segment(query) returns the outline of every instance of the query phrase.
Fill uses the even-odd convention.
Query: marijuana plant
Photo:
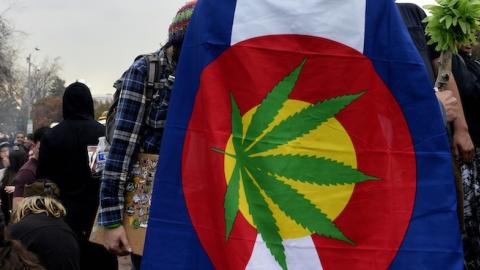
[[[436,50],[441,52],[440,61],[440,66],[437,77],[436,86],[440,89],[444,88],[451,74],[451,65],[452,53],[457,53],[460,46],[465,45],[472,45],[476,43],[476,34],[480,29],[480,25],[479,21],[480,15],[480,2],[477,0],[436,0],[438,5],[429,5],[423,6],[432,13],[423,21],[427,23],[426,30],[427,34],[430,38],[429,44],[436,44]]]

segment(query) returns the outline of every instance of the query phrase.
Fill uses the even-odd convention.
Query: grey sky
[[[39,63],[46,57],[51,58],[60,57],[60,63],[62,67],[61,76],[66,79],[67,84],[82,78],[91,88],[93,95],[100,95],[113,92],[112,84],[130,64],[137,54],[152,52],[159,48],[160,43],[166,40],[168,27],[177,9],[188,0],[39,0],[0,0],[0,13],[8,7],[13,7],[4,14],[15,29],[26,33],[17,42],[21,60],[20,64],[26,66],[25,58],[37,45],[41,50],[34,53],[34,62]],[[415,2],[421,6],[435,1],[433,0],[417,0],[415,1],[396,1],[400,2]]]
[[[15,29],[26,33],[17,42],[20,50],[21,64],[26,66],[25,58],[37,45],[41,50],[35,53],[33,58],[36,63],[40,63],[45,57],[54,58],[59,56],[62,69],[61,74],[69,83],[79,79],[85,80],[90,86],[94,94],[113,93],[112,85],[138,54],[152,52],[158,49],[160,43],[166,40],[168,27],[177,10],[186,0],[52,0],[0,0],[0,12],[13,3],[13,7],[4,14]]]

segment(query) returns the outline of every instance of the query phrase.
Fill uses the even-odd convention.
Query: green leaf
[[[461,3],[460,1],[457,9],[463,14],[466,14],[467,13],[467,9],[468,3],[465,1],[461,1]],[[471,0],[467,0],[469,1]]]
[[[364,94],[362,93],[358,94],[341,96],[311,105],[284,120],[277,125],[250,149],[246,151],[249,154],[261,153],[287,143],[311,131],[319,126],[324,122],[333,117],[339,112],[352,102]]]
[[[453,41],[452,40],[451,35],[448,34],[444,37],[446,37],[446,43],[449,44]]]
[[[457,5],[458,0],[451,0],[449,4],[448,5],[449,7],[453,7],[456,3]]]
[[[449,29],[452,24],[452,17],[448,15],[446,18],[446,24],[445,24],[447,29]]]
[[[324,158],[318,157],[295,155],[276,155],[274,156],[266,156],[252,157],[251,162],[263,170],[264,170],[279,176],[282,176],[299,182],[324,185],[353,184],[369,180],[377,180],[377,178],[366,175],[359,171],[351,167],[335,161]]]
[[[242,144],[242,134],[243,128],[242,117],[240,114],[240,110],[235,99],[231,93],[230,100],[232,104],[232,136],[233,146],[235,149],[235,154],[236,160],[235,167],[233,170],[232,176],[228,185],[224,203],[225,211],[225,217],[226,231],[225,236],[227,240],[229,237],[238,212],[239,201],[240,183],[240,178],[241,176],[240,171],[243,165],[244,161],[243,155],[244,151]]]
[[[224,205],[225,211],[226,233],[226,240],[229,236],[239,209],[239,186],[241,175],[240,171],[243,163],[244,163],[243,155],[244,151],[241,141],[242,136],[243,126],[242,120],[239,108],[234,98],[233,94],[231,94],[232,116],[232,139],[235,151],[236,163],[229,183],[225,197]]]
[[[460,20],[458,21],[462,30],[462,32],[466,34],[467,33],[466,22],[462,20]]]
[[[243,184],[244,182],[245,191],[250,212],[252,216],[254,224],[256,225],[257,229],[265,242],[267,247],[275,259],[280,265],[282,269],[287,270],[285,251],[283,246],[282,239],[279,233],[279,229],[273,216],[273,214],[263,196],[251,177],[244,169],[242,173],[244,177]]]
[[[423,8],[429,10],[434,9],[439,7],[436,5],[424,5]]]
[[[241,168],[239,163],[237,162],[234,169],[228,185],[225,197],[224,204],[225,211],[226,233],[226,241],[229,238],[233,224],[236,218],[239,208],[239,198],[240,182],[241,174],[240,172]]]
[[[455,9],[452,9],[452,13],[453,12],[455,16],[458,16],[455,18],[459,19],[457,18],[461,16],[461,15],[459,11]]]
[[[244,150],[242,146],[242,145],[243,123],[239,108],[234,98],[233,94],[231,94],[232,116],[232,130],[233,138],[232,140],[234,145],[235,151],[237,155],[243,153]]]
[[[312,105],[290,116],[281,122],[265,135],[262,134],[271,124],[293,89],[305,60],[296,70],[274,88],[261,104],[266,107],[255,112],[257,119],[266,118],[271,120],[264,123],[257,120],[250,123],[257,122],[257,128],[253,129],[247,126],[247,133],[259,134],[251,149],[246,148],[246,140],[243,136],[243,120],[235,98],[231,94],[232,120],[232,140],[235,153],[227,153],[213,146],[212,150],[235,159],[236,161],[227,189],[224,202],[226,230],[226,239],[228,240],[239,210],[240,187],[243,184],[249,210],[257,230],[264,240],[270,252],[283,269],[287,269],[285,252],[276,219],[266,200],[266,195],[290,218],[308,230],[322,235],[351,243],[327,216],[311,202],[290,186],[278,180],[274,174],[290,178],[296,181],[321,185],[330,185],[348,183],[356,183],[375,178],[366,175],[338,162],[324,158],[298,155],[287,155],[260,157],[251,156],[258,151],[266,151],[265,143],[271,143],[273,138],[277,139],[274,147],[280,144],[285,144],[308,133],[339,112],[364,93],[341,96]],[[276,107],[272,111],[268,106]]]
[[[258,184],[265,192],[267,196],[271,198],[274,203],[277,204],[284,213],[293,220],[306,229],[319,235],[344,241],[353,245],[353,242],[346,237],[326,215],[302,195],[290,186],[277,179],[277,178],[265,172],[265,171],[249,167],[248,170],[256,180]]]
[[[254,114],[253,114],[251,122],[247,130],[243,143],[252,143],[268,126],[274,119],[287,100],[295,85],[306,61],[307,60],[303,60],[296,69],[277,84],[273,89],[265,98],[257,108]]]

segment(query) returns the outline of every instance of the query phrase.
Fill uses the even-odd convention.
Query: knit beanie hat
[[[194,10],[196,4],[196,0],[194,0],[187,3],[179,9],[170,26],[169,27],[169,31],[168,44],[173,45],[177,45],[182,42],[188,26],[189,22]]]

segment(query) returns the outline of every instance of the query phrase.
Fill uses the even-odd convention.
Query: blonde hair
[[[66,211],[63,205],[57,200],[51,197],[34,196],[30,197],[25,197],[22,201],[13,212],[12,217],[12,222],[16,223],[23,219],[26,216],[30,214],[41,214],[43,213],[49,216],[56,218],[60,218],[66,215]]]

